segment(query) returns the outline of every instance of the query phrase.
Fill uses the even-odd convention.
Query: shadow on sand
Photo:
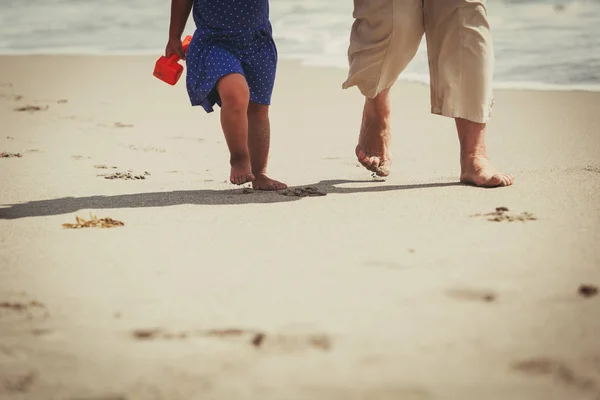
[[[13,219],[68,214],[84,209],[108,209],[176,206],[185,204],[194,205],[221,205],[262,204],[295,201],[299,200],[303,197],[291,196],[285,196],[277,192],[262,192],[256,191],[249,194],[244,194],[242,189],[232,189],[228,190],[192,190],[142,193],[106,196],[70,197],[54,199],[33,201],[16,204],[0,206],[0,219]],[[326,180],[313,185],[307,185],[301,187],[311,186],[326,194],[347,194],[380,192],[461,186],[459,182],[436,183],[405,185],[378,185],[378,181]],[[341,188],[335,185],[349,184],[353,183],[366,184],[372,184],[374,186]]]

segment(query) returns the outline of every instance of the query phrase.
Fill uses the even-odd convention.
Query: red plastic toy
[[[171,85],[175,85],[181,76],[184,68],[179,64],[180,58],[177,54],[173,54],[168,58],[162,55],[156,62],[153,75],[159,79]],[[185,55],[188,47],[192,37],[188,35],[182,42],[182,48]]]

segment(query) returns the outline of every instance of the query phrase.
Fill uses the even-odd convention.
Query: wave
[[[588,90],[597,91],[600,86],[600,0],[487,0],[487,6],[493,32],[496,57],[496,88],[539,90]],[[162,55],[168,29],[169,5],[163,0],[0,0],[0,54],[13,55],[37,54],[58,55]],[[299,60],[304,66],[347,68],[346,52],[352,15],[352,2],[348,0],[271,0],[271,17],[281,59]],[[428,84],[428,62],[424,40],[415,57],[399,79]],[[194,30],[193,22],[189,21],[185,34]]]

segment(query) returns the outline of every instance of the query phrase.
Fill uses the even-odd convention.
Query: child
[[[287,185],[269,178],[266,171],[270,142],[270,125],[268,113],[276,72],[277,50],[272,35],[272,29],[269,19],[269,0],[172,0],[169,39],[165,52],[167,57],[174,53],[184,58],[180,39],[191,11],[197,28],[185,56],[187,71],[187,90],[193,106],[201,105],[207,113],[212,112],[215,103],[221,107],[221,124],[230,153],[231,182],[238,185],[251,182],[255,190],[276,190],[285,189]]]

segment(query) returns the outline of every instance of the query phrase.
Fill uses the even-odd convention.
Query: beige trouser
[[[492,109],[492,79],[494,63],[493,44],[484,0],[354,0],[354,22],[352,28],[348,53],[350,67],[347,81],[343,85],[344,89],[355,86],[368,98],[374,98],[383,90],[390,88],[415,55],[425,32],[429,64],[432,113],[455,118],[462,118],[481,123],[487,122]]]

